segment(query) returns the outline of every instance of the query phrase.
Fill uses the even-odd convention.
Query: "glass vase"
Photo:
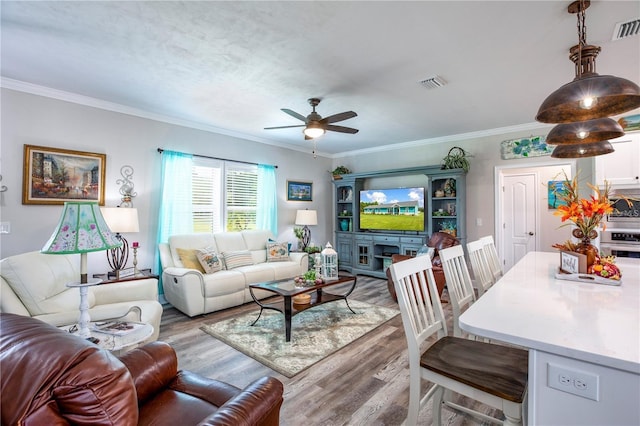
[[[587,271],[590,271],[591,266],[594,264],[599,254],[598,248],[591,243],[591,241],[597,238],[598,234],[596,230],[592,230],[586,235],[579,229],[575,229],[571,232],[573,236],[581,240],[574,252],[586,255],[587,259]]]

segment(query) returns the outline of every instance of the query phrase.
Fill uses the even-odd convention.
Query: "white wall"
[[[0,257],[40,249],[56,225],[61,211],[61,206],[21,205],[22,184],[23,144],[38,145],[107,154],[106,187],[106,206],[116,206],[120,201],[117,182],[122,165],[131,165],[135,171],[133,179],[138,196],[132,201],[139,210],[141,233],[124,236],[140,243],[139,267],[152,267],[155,251],[155,241],[159,201],[160,156],[156,151],[158,147],[197,154],[277,165],[278,187],[282,189],[279,201],[279,240],[296,241],[292,231],[296,209],[310,208],[318,211],[319,225],[311,228],[313,242],[320,245],[333,240],[333,185],[327,172],[340,163],[357,172],[439,164],[452,146],[457,145],[472,153],[471,168],[467,178],[467,237],[469,241],[484,235],[494,234],[495,203],[494,182],[495,167],[533,167],[553,160],[547,157],[503,161],[500,157],[500,141],[547,133],[550,126],[540,126],[539,130],[515,132],[442,143],[416,143],[409,147],[346,155],[332,160],[319,156],[316,160],[309,154],[222,135],[6,89],[1,89],[1,116],[0,173],[9,191],[0,194],[0,221],[11,223],[11,234],[0,234]],[[313,181],[313,202],[286,202],[286,180]],[[105,255],[91,254],[89,258],[89,274],[107,271],[108,267]],[[577,160],[577,168],[584,179],[591,180],[593,160],[589,159]],[[475,225],[480,218],[483,226]],[[547,227],[544,232],[554,232]]]
[[[152,267],[156,248],[157,217],[160,189],[159,185],[161,157],[156,148],[161,148],[229,159],[277,165],[276,177],[280,195],[278,206],[278,240],[296,241],[292,231],[296,209],[318,209],[319,226],[311,227],[313,242],[324,245],[333,235],[331,199],[333,191],[330,174],[331,161],[323,157],[313,158],[310,149],[308,154],[254,142],[62,101],[2,88],[1,97],[1,116],[0,175],[8,190],[0,195],[0,220],[11,224],[11,234],[0,234],[0,258],[41,248],[54,230],[62,210],[61,206],[22,205],[23,146],[27,144],[107,154],[105,206],[117,206],[120,202],[119,186],[115,183],[121,177],[120,168],[125,164],[134,168],[133,181],[138,195],[133,200],[134,207],[138,208],[141,233],[125,235],[129,242],[138,241],[140,245],[138,267]],[[286,180],[313,181],[313,202],[286,202]],[[88,256],[90,274],[104,272],[109,270],[105,254],[93,253]]]

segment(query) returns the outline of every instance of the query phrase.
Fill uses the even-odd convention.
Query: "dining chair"
[[[440,258],[445,277],[446,285],[448,292],[453,314],[453,335],[456,337],[470,337],[459,328],[459,317],[476,299],[475,293],[473,287],[464,256],[463,245],[457,245],[440,251]]]
[[[503,271],[499,256],[498,255],[494,240],[492,235],[487,235],[478,239],[482,242],[486,256],[489,261],[489,265],[495,280],[499,279],[503,275]]]
[[[482,296],[495,282],[495,279],[491,270],[488,259],[485,252],[483,242],[478,240],[467,243],[467,250],[469,257],[475,280],[476,288],[478,292],[478,298]]]
[[[430,297],[437,294],[430,259],[425,255],[390,265],[392,277],[398,298],[408,348],[409,362],[409,407],[405,424],[412,426],[417,425],[419,411],[431,398],[433,405],[433,424],[441,425],[442,404],[486,421],[512,426],[523,424],[523,403],[526,399],[528,356],[526,350],[455,337],[447,336],[446,322],[441,303],[438,297]],[[454,392],[503,411],[504,419],[495,418],[454,402]],[[421,379],[426,380],[432,384],[421,398]],[[428,340],[435,340],[425,351],[421,349]]]

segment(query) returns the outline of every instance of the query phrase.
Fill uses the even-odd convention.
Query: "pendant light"
[[[565,123],[590,120],[620,114],[640,107],[640,87],[632,81],[623,78],[607,75],[597,75],[595,59],[601,50],[600,46],[586,45],[585,10],[590,6],[590,0],[578,0],[569,5],[568,12],[577,14],[579,43],[570,49],[570,59],[575,65],[576,76],[573,81],[564,85],[547,97],[540,107],[535,120],[546,123]]]
[[[601,118],[597,119],[571,123],[567,123],[559,124],[552,128],[546,138],[545,142],[550,145],[573,144],[585,144],[598,142],[619,137],[625,135],[622,126],[617,122],[610,118]]]
[[[575,144],[564,144],[556,146],[551,155],[552,158],[580,158],[597,156],[614,152],[613,148],[609,141],[605,140],[593,143]]]

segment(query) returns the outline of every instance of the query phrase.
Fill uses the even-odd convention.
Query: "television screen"
[[[408,231],[424,231],[425,227],[424,208],[424,199],[425,189],[420,187],[412,188],[374,189],[360,191],[360,229],[365,230]]]

